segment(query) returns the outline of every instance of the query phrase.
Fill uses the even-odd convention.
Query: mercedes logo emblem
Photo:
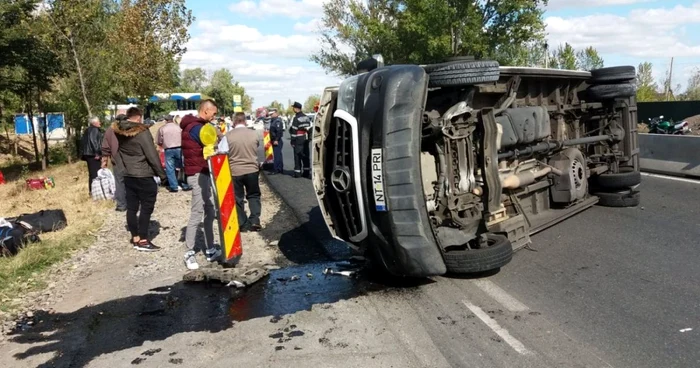
[[[337,192],[342,193],[347,192],[350,188],[351,182],[351,178],[350,173],[347,169],[343,168],[336,168],[331,175],[331,183],[333,187]]]

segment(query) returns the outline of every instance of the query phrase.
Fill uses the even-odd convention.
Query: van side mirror
[[[358,74],[370,71],[384,66],[384,62],[382,54],[375,54],[370,58],[360,61],[357,65],[357,70]]]

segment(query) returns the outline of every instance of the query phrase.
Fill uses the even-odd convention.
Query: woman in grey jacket
[[[150,219],[155,206],[158,190],[158,184],[154,178],[158,177],[162,181],[166,180],[166,175],[161,165],[160,159],[155,147],[153,138],[148,126],[142,124],[142,111],[135,106],[127,110],[127,120],[114,122],[112,127],[119,143],[117,164],[124,177],[127,207],[127,225],[132,237],[132,243],[135,249],[142,251],[156,251],[160,249],[150,241],[149,232]],[[140,215],[136,215],[140,208]]]

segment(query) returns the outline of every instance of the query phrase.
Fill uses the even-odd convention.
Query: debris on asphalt
[[[187,282],[206,282],[212,280],[219,281],[233,287],[241,288],[249,286],[260,280],[269,274],[269,267],[265,266],[256,265],[238,268],[225,268],[220,265],[212,265],[207,267],[203,267],[197,270],[190,271],[183,275],[183,280]]]
[[[314,277],[312,273],[307,273],[307,278],[312,279],[314,278],[312,277]]]
[[[339,271],[335,271],[331,268],[326,268],[323,272],[324,275],[337,275],[349,277],[354,277],[357,272],[356,270],[352,271],[347,270]]]
[[[684,332],[688,332],[694,330],[691,328],[686,328],[679,330],[679,332],[684,333]]]
[[[226,286],[231,287],[229,286],[234,286],[237,288],[244,288],[246,285],[241,282],[236,280],[233,280],[226,285]]]
[[[297,275],[293,275],[292,277],[291,275],[290,281],[297,281],[301,278]]]

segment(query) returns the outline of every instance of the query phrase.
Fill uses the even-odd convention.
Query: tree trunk
[[[49,159],[48,133],[48,122],[46,119],[46,115],[44,115],[44,122],[42,130],[43,136],[42,134],[43,148],[42,167],[42,171],[46,170],[48,165]],[[37,105],[39,113],[44,112],[43,105],[41,99],[41,93],[37,93]]]
[[[64,122],[64,128],[66,131],[66,144],[68,164],[72,164],[72,159],[73,153],[70,149],[72,146],[72,130],[70,125],[67,120],[67,116],[65,121]]]
[[[85,107],[87,112],[89,116],[93,116],[92,115],[90,104],[88,98],[80,61],[78,55],[73,38],[72,35],[69,39],[71,49],[76,66],[76,70],[78,74],[82,95]]]
[[[34,118],[31,99],[31,92],[29,92],[26,99],[27,113],[28,113],[29,125],[31,126],[33,139],[33,143],[35,155],[35,162],[38,164],[40,160],[38,145],[37,141],[36,130],[34,127],[34,123],[33,118]]]

